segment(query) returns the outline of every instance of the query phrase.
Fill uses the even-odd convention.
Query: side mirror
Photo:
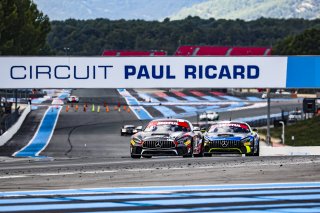
[[[257,128],[253,128],[252,131],[258,133],[258,129]]]

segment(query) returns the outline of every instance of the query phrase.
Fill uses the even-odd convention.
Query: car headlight
[[[241,140],[241,142],[242,142],[244,146],[251,146],[253,142],[253,138],[251,137],[247,137]]]
[[[137,144],[141,144],[142,143],[142,139],[135,137],[131,139],[131,143],[132,145]]]
[[[179,144],[183,144],[188,145],[191,143],[190,137],[186,136],[183,137],[176,140]]]
[[[204,136],[204,141],[205,143],[210,141],[208,137],[206,136]]]

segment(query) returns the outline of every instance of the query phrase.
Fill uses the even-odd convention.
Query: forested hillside
[[[305,30],[311,28],[316,28],[320,29],[320,20],[315,20],[291,19],[287,20],[281,19],[267,19],[263,18],[253,21],[246,22],[241,20],[218,20],[212,19],[204,20],[196,17],[192,18],[190,17],[184,20],[174,21],[164,20],[164,22],[136,20],[127,21],[123,20],[113,21],[105,19],[87,20],[77,20],[55,21],[51,22],[51,31],[48,36],[48,42],[53,54],[61,55],[66,54],[64,48],[69,48],[68,54],[75,55],[100,55],[104,49],[131,50],[163,50],[168,51],[168,54],[173,54],[180,44],[199,45],[262,46],[272,46],[287,36],[300,34]]]

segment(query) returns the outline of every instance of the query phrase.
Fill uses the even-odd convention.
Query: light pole
[[[270,144],[270,137],[271,139],[270,134],[270,110],[271,112],[270,106],[271,102],[270,101],[270,89],[267,89],[267,136],[266,140],[267,139],[266,141],[269,146]]]
[[[281,137],[282,139],[282,143],[285,144],[285,123],[283,121],[279,121],[280,124],[282,124],[282,133]]]

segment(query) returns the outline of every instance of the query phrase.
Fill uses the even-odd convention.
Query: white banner
[[[201,88],[281,88],[286,87],[287,69],[287,57],[0,57],[0,88]]]

